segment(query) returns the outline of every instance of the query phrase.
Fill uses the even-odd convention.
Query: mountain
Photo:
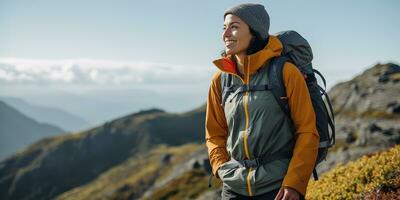
[[[42,106],[34,105],[23,100],[18,98],[10,97],[0,97],[1,100],[15,108],[21,112],[25,115],[38,121],[42,123],[47,123],[55,125],[61,128],[66,131],[71,131],[73,132],[82,130],[90,127],[91,126],[89,122],[81,117],[58,108],[46,107]]]
[[[44,137],[50,136],[62,133],[66,132],[65,131],[55,126],[48,124],[38,122],[26,116],[14,108],[10,106],[2,101],[0,101],[0,159],[4,158],[12,153],[14,153],[18,150],[23,148],[35,141]]]
[[[88,183],[107,170],[124,162],[130,157],[145,154],[156,145],[163,144],[171,146],[180,145],[192,142],[204,143],[204,122],[205,114],[204,107],[180,114],[172,114],[156,109],[143,111],[108,122],[100,126],[80,133],[63,135],[44,139],[32,145],[24,151],[5,160],[0,163],[0,199],[50,199],[61,193],[81,185]]]
[[[195,199],[199,200],[216,199],[220,194],[221,181],[212,178],[213,186],[209,190],[207,183],[210,168],[206,149],[204,143],[204,127],[205,105],[189,112],[179,114],[169,113],[156,109],[143,111],[108,122],[98,127],[78,133],[47,138],[32,145],[24,151],[5,160],[0,163],[0,199],[149,199]],[[371,155],[377,152],[388,149],[400,143],[400,101],[400,67],[394,63],[376,65],[353,79],[334,86],[329,92],[336,117],[337,134],[335,147],[331,149],[327,159],[318,169],[321,179],[330,173],[325,173],[340,163],[344,165],[365,155]],[[367,183],[369,179],[348,177],[342,181],[352,183],[348,188]],[[384,179],[386,175],[378,174],[377,177]],[[354,179],[362,182],[350,182]],[[364,172],[373,173],[372,169]]]

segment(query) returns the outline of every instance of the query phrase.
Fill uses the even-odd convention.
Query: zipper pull
[[[211,188],[212,186],[212,179],[214,175],[212,174],[214,173],[211,173],[208,181],[208,187]]]

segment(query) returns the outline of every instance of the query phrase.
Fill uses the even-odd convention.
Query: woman
[[[231,93],[224,102],[222,98],[222,88],[228,74],[230,74],[230,80],[236,88],[248,88],[253,85],[260,85],[268,83],[267,68],[271,59],[281,55],[282,49],[282,44],[276,37],[269,35],[269,17],[264,7],[258,4],[241,4],[227,10],[224,15],[224,29],[222,37],[225,44],[225,50],[222,58],[214,61],[219,71],[213,75],[208,97],[206,119],[206,143],[214,175],[222,180],[223,184],[222,199],[304,199],[308,182],[315,164],[318,151],[319,137],[317,132],[315,115],[305,81],[299,70],[292,63],[285,63],[283,71],[283,78],[286,91],[288,104],[290,108],[290,118],[283,112],[270,91],[252,91],[246,90]],[[290,152],[289,156],[273,159],[278,152]],[[253,161],[262,159],[269,160],[270,161],[259,163]]]

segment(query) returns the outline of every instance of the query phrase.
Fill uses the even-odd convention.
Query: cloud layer
[[[71,60],[36,60],[28,59],[0,58],[0,84],[15,85],[25,84],[28,85],[59,85],[63,86],[67,85],[72,86],[116,86],[139,85],[143,86],[160,85],[169,85],[196,84],[209,83],[210,78],[212,71],[211,67],[189,66],[181,66],[161,63],[141,62],[122,62],[102,60],[79,59]]]

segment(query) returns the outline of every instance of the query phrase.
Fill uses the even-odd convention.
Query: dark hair
[[[263,49],[267,45],[269,37],[265,38],[261,37],[260,34],[259,34],[252,29],[250,27],[250,32],[253,36],[253,38],[250,43],[249,46],[246,51],[247,55],[253,54]]]
[[[270,37],[264,38],[259,35],[261,34],[259,34],[252,29],[250,27],[250,32],[253,37],[251,41],[250,42],[249,46],[247,49],[246,54],[248,55],[253,54],[261,50],[267,45],[269,38]],[[221,56],[225,57],[227,56],[224,49],[223,51],[222,49]]]

